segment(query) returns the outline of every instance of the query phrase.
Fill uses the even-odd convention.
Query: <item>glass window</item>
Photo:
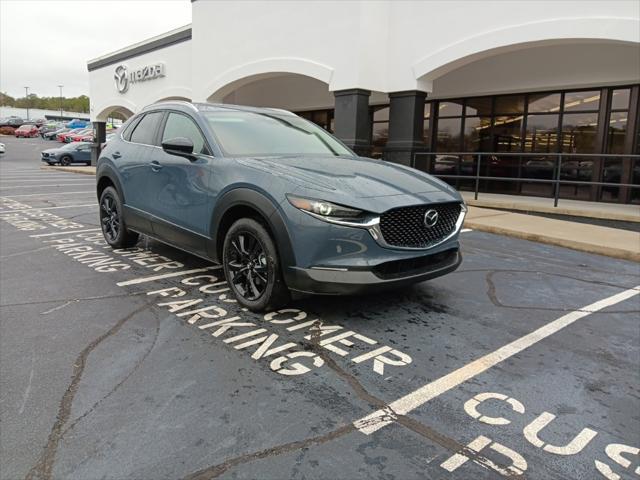
[[[609,127],[607,137],[607,153],[617,154],[621,154],[625,153],[624,148],[625,141],[627,130],[627,120],[628,112],[612,112],[611,114]]]
[[[464,132],[463,151],[468,152],[486,152],[491,150],[490,146],[491,132],[491,117],[465,117]]]
[[[162,142],[179,137],[184,137],[189,139],[193,142],[194,148],[194,153],[209,154],[204,138],[194,121],[185,115],[171,112],[173,113],[169,113],[162,137]]]
[[[438,103],[438,116],[441,117],[462,116],[462,108],[463,100],[457,100],[455,101],[443,101]]]
[[[492,114],[492,97],[475,97],[467,99],[466,105],[466,112],[465,112],[467,116],[488,116]]]
[[[135,127],[131,135],[130,140],[131,142],[149,145],[154,145],[155,135],[158,124],[163,114],[162,112],[153,112],[145,115],[138,123]]]
[[[426,119],[430,119],[431,115],[432,102],[427,102],[425,103],[424,112],[424,118]]]
[[[612,91],[611,110],[628,110],[630,101],[630,89],[617,89]]]
[[[208,112],[204,111],[203,115],[209,123],[222,150],[229,156],[267,156],[290,155],[337,155],[353,156],[353,154],[337,140],[320,127],[296,116],[274,113],[263,113],[244,111],[220,111]]]
[[[506,96],[500,96],[496,97],[495,102],[495,110],[496,114],[519,114],[524,113],[525,98],[524,95],[510,95]]]
[[[597,111],[599,108],[600,94],[600,90],[591,90],[593,91],[571,92],[565,92],[564,109],[565,112],[580,111]]]
[[[549,113],[558,112],[560,109],[561,94],[557,93],[543,93],[539,94],[530,94],[528,101],[528,113]]]
[[[522,143],[522,130],[523,118],[522,114],[517,116],[501,116],[495,117],[494,124],[493,133],[494,151],[503,152],[520,151]]]
[[[384,121],[388,121],[389,119],[389,108],[388,106],[383,108],[378,108],[374,110],[373,119],[374,122]]]
[[[461,147],[460,142],[462,122],[462,118],[439,118],[437,126],[436,151],[441,152],[454,152],[459,151]]]
[[[549,114],[545,115],[529,115],[527,119],[525,137],[525,152],[557,152],[558,146],[558,133],[559,115],[555,114]]]
[[[562,124],[562,151],[570,153],[596,153],[596,137],[598,118],[598,113],[581,113],[577,114],[567,114],[563,115]]]

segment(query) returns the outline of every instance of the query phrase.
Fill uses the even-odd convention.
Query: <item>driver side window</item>
[[[188,116],[179,113],[169,112],[162,137],[162,142],[178,137],[184,137],[190,139],[193,143],[194,147],[193,152],[203,154],[210,155],[209,149],[207,147],[204,138],[195,123]]]

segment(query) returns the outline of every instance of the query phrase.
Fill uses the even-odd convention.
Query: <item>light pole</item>
[[[58,85],[60,93],[59,95],[59,99],[60,117],[60,121],[62,121],[63,114],[62,113],[62,91],[63,85]]]
[[[29,119],[29,104],[28,93],[29,87],[27,86],[25,86],[25,98],[26,102],[27,122]]]

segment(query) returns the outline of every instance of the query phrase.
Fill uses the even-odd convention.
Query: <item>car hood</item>
[[[237,162],[249,168],[260,170],[279,177],[284,181],[292,184],[290,193],[314,197],[376,212],[404,205],[462,200],[458,193],[443,182],[423,172],[404,166],[380,160],[376,160],[360,157],[268,157],[237,158]]]
[[[42,151],[42,153],[46,153],[50,155],[55,155],[60,153],[61,151],[61,149],[57,148],[53,148],[51,149],[47,149]]]

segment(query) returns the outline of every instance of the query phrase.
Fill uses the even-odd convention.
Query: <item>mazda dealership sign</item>
[[[115,69],[114,76],[116,89],[123,94],[127,92],[131,84],[159,78],[165,76],[165,63],[157,63],[151,65],[145,66],[135,70],[129,71],[126,65],[120,65]]]

